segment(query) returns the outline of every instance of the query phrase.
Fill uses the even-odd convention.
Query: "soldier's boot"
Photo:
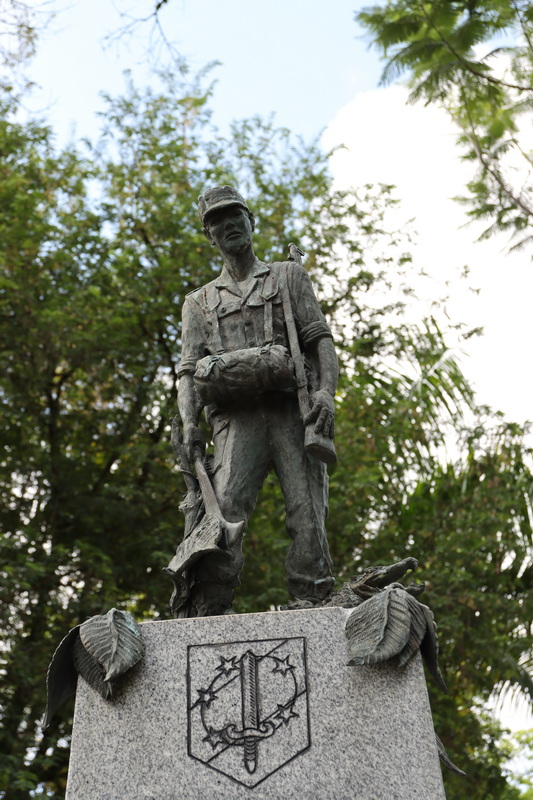
[[[231,608],[234,592],[233,588],[223,584],[205,583],[196,583],[192,590],[190,600],[191,617],[200,617],[222,615]]]
[[[334,581],[333,577],[330,576],[313,581],[300,578],[298,581],[292,580],[287,581],[288,587],[292,600],[285,608],[292,610],[312,608],[324,604],[331,596],[333,591]]]

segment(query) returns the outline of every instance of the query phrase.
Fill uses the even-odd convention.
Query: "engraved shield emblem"
[[[305,641],[303,637],[188,646],[188,755],[244,785],[252,789],[310,747],[307,669]]]

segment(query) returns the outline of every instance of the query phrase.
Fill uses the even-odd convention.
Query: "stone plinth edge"
[[[349,611],[335,608],[239,615],[141,624],[146,656],[126,680],[118,697],[113,702],[105,701],[80,678],[78,685],[66,800],[195,800],[216,798],[266,800],[445,800],[423,669],[418,656],[403,671],[387,664],[366,667],[347,667],[347,645],[344,629]]]

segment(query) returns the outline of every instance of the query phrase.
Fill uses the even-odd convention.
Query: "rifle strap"
[[[289,266],[284,264],[281,286],[282,302],[290,353],[294,363],[298,393],[298,399],[302,416],[306,416],[310,409],[310,404],[307,386],[307,376],[306,376],[303,356],[299,345],[298,336],[291,303],[288,284],[288,272]]]

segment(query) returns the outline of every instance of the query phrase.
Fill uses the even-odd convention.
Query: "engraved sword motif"
[[[202,688],[195,688],[198,696],[189,706],[189,755],[242,784],[251,788],[300,752],[309,747],[309,738],[305,732],[308,721],[305,645],[304,637],[290,639],[247,641],[231,643],[222,651],[218,645],[191,646],[188,661],[192,675],[197,670],[202,676]],[[262,746],[263,740],[272,738],[276,739]]]
[[[259,713],[257,671],[257,660],[255,654],[249,649],[242,657],[241,668],[242,703],[242,720],[243,730],[257,729]],[[257,765],[258,745],[257,738],[253,735],[244,737],[244,763],[247,770],[250,774],[254,772]]]

